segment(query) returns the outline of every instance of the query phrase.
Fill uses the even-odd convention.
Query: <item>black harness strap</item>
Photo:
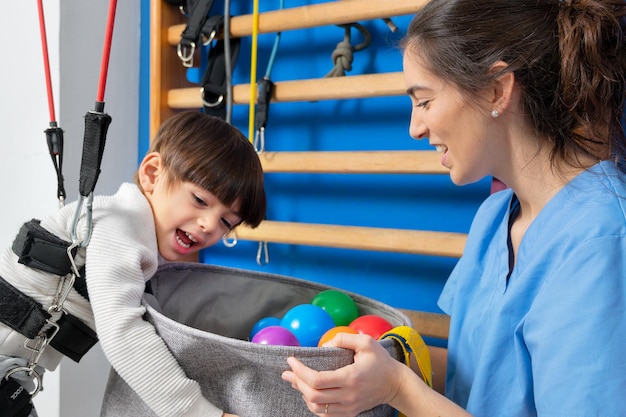
[[[97,334],[90,328],[74,316],[64,313],[57,322],[59,329],[54,338],[50,341],[50,345],[58,351],[78,363],[82,357],[92,347],[98,342]]]
[[[18,257],[18,262],[30,267],[60,276],[64,276],[74,273],[67,252],[71,244],[59,238],[42,227],[39,220],[34,219],[23,225],[13,243],[12,249]],[[51,316],[38,302],[27,296],[0,277],[0,321],[29,339],[36,338]],[[58,329],[50,342],[51,346],[61,353],[78,362],[87,351],[98,341],[97,334],[86,325],[74,316],[64,313],[56,323]],[[85,298],[89,300],[83,266],[79,271],[80,275],[74,275],[74,289]],[[77,249],[73,249],[71,256],[75,256]]]
[[[27,296],[0,277],[0,321],[29,339],[35,339],[46,324],[51,316],[38,302]],[[78,363],[82,357],[98,340],[96,333],[74,316],[64,313],[56,323],[58,330],[54,327],[51,331],[57,330],[54,336],[49,344],[61,353]]]
[[[181,38],[178,47],[178,54],[184,66],[189,67],[193,66],[193,57],[195,49],[199,42],[202,29],[208,17],[209,12],[214,0],[187,0],[188,19],[187,24],[184,30],[181,34]]]
[[[204,113],[220,118],[224,120],[226,117],[226,95],[231,93],[226,90],[226,67],[225,63],[226,59],[223,39],[218,41],[210,47],[209,51],[207,68],[202,80],[202,99],[204,107]],[[240,47],[241,38],[231,39],[231,60],[233,68],[237,59]]]
[[[13,252],[18,256],[18,262],[27,266],[40,270],[62,276],[72,272],[70,260],[67,253],[70,243],[59,238],[42,227],[38,219],[33,219],[22,226],[12,245]]]
[[[204,43],[208,44],[212,41],[222,32],[224,23],[224,15],[212,15],[207,18],[201,30],[201,34],[205,40]]]
[[[18,262],[26,266],[61,276],[64,276],[74,272],[67,251],[71,243],[59,238],[41,226],[39,220],[33,219],[22,226],[12,245],[12,250],[18,257]],[[84,298],[89,299],[84,274],[84,266],[80,271],[80,276],[75,277],[74,287]],[[72,250],[72,256],[75,256],[77,248]]]
[[[3,378],[0,382],[0,416],[5,417],[27,417],[32,410],[33,406],[31,402],[31,395],[20,383],[13,378],[9,377],[10,378]]]
[[[86,196],[93,192],[100,173],[100,169],[106,141],[106,136],[108,128],[111,122],[111,117],[107,114],[97,110],[94,112],[88,112],[85,116],[85,126],[83,148],[80,171],[79,184],[79,191],[82,196]]]
[[[41,305],[32,298],[27,296],[0,277],[0,321],[21,334],[30,339],[34,339],[46,324],[47,320],[52,316],[43,309]]]

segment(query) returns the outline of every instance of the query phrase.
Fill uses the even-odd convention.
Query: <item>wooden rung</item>
[[[413,14],[423,7],[427,0],[395,0],[391,1],[371,0],[352,0],[348,1],[330,1],[320,4],[288,8],[260,13],[258,17],[258,34],[280,32],[290,30],[310,28],[319,26],[344,24],[353,22]],[[230,32],[232,37],[244,37],[252,34],[254,15],[233,16],[230,21]],[[167,39],[170,45],[176,45],[180,42],[181,34],[185,28],[185,24],[179,24],[168,27]]]
[[[467,235],[459,233],[394,229],[368,227],[282,222],[265,220],[255,230],[243,225],[237,228],[236,232],[238,239],[289,244],[353,249],[450,257],[460,257],[463,251]]]
[[[402,312],[412,321],[413,327],[416,330],[423,336],[432,337],[442,339],[447,339],[449,333],[450,317],[444,314],[432,313],[420,311],[403,309],[398,309]]]
[[[406,173],[413,174],[448,174],[449,170],[440,164],[441,155],[435,151],[349,151],[331,151],[327,152],[264,152],[259,155],[265,173],[295,172],[302,173],[379,173],[402,174]]]
[[[403,76],[401,72],[392,73],[372,74],[301,80],[275,82],[271,102],[317,101],[322,100],[360,98],[405,95],[406,91]],[[167,105],[173,109],[186,109],[202,107],[201,91],[199,87],[170,89],[167,93]],[[250,84],[240,84],[233,87],[233,104],[249,104],[250,98]]]

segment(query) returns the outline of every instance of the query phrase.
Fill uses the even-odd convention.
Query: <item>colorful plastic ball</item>
[[[250,340],[262,329],[271,326],[280,326],[280,318],[274,317],[264,317],[255,323],[251,330],[249,338]]]
[[[281,326],[290,330],[297,338],[301,346],[316,347],[321,336],[327,331],[335,326],[334,322],[331,316],[320,307],[309,304],[300,304],[287,311],[281,320]]]
[[[357,334],[358,332],[354,329],[348,326],[338,326],[332,328],[323,334],[318,343],[318,347],[322,347],[323,344],[333,339],[336,335],[340,333],[344,333]]]
[[[349,327],[353,328],[359,333],[363,334],[367,334],[371,336],[376,339],[379,339],[380,336],[390,330],[394,327],[391,323],[382,317],[375,315],[364,315],[359,317],[349,324]]]
[[[348,326],[352,321],[358,317],[358,307],[349,295],[341,291],[329,289],[321,292],[312,299],[311,304],[315,305],[320,307],[330,314],[333,319],[336,326]]]
[[[289,330],[280,326],[268,326],[258,331],[251,341],[253,343],[269,345],[290,346],[300,346],[299,342],[295,335]]]

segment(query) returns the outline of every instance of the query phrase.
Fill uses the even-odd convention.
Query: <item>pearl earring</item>
[[[493,118],[497,118],[499,116],[499,112],[498,111],[494,109],[491,113],[491,115]]]

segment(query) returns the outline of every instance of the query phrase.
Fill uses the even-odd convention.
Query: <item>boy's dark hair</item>
[[[190,182],[212,193],[225,205],[230,207],[236,202],[240,203],[239,213],[243,222],[253,227],[258,226],[265,216],[266,208],[266,200],[262,167],[254,147],[239,130],[221,119],[198,112],[190,111],[177,114],[169,118],[161,125],[152,141],[149,152],[158,152],[161,156],[168,176],[167,181],[177,181]]]

